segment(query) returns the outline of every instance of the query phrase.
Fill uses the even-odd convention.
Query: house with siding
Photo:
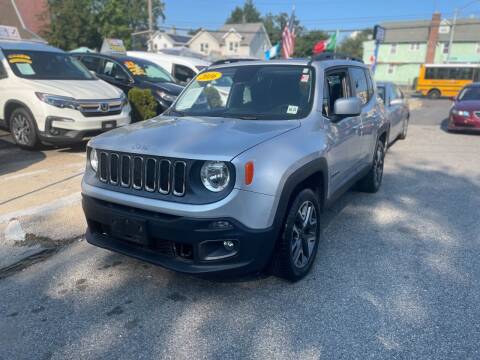
[[[219,58],[224,57],[248,57],[263,58],[265,51],[271,47],[271,43],[263,23],[246,23],[244,24],[225,24],[222,28],[217,31],[213,31],[201,30],[190,39],[188,46],[191,50],[207,56],[215,57]]]
[[[17,28],[22,39],[44,41],[41,36],[42,32],[47,29],[49,25],[48,10],[48,4],[47,0],[0,0],[0,25],[11,26]]]
[[[442,20],[440,13],[434,13],[431,20],[391,22],[380,24],[386,29],[385,40],[379,47],[375,78],[379,81],[392,81],[400,85],[412,86],[419,73],[420,66],[426,63],[430,64],[455,63],[480,63],[480,19],[457,19],[455,27],[449,20]],[[372,63],[374,58],[375,43],[372,39],[363,43],[363,59],[365,63]],[[452,29],[454,33],[451,50],[449,47]]]
[[[177,47],[185,47],[191,38],[191,36],[177,34],[175,31],[171,32],[160,31],[156,31],[152,37],[150,48],[151,51],[156,52],[162,49]]]

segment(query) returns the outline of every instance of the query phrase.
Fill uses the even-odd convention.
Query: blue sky
[[[309,29],[321,29],[325,30],[342,29],[354,29],[370,27],[379,22],[391,20],[428,19],[434,10],[440,11],[444,17],[452,17],[455,8],[464,8],[461,12],[462,18],[473,15],[480,18],[480,1],[458,0],[334,0],[327,1],[323,0],[298,0],[294,1],[282,0],[253,0],[262,15],[268,12],[276,13],[281,12],[290,12],[295,3],[296,14],[303,25]],[[244,0],[164,0],[166,4],[166,22],[159,24],[168,26],[174,25],[180,28],[195,28],[202,27],[210,29],[216,29],[222,25],[234,7],[243,4]]]

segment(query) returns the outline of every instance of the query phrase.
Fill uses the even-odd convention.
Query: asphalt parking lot
[[[29,154],[12,146],[7,133],[0,133],[0,151],[2,162],[0,169],[0,240],[5,242],[23,230],[37,246],[64,241],[68,244],[41,261],[0,278],[0,359],[131,358],[256,358],[294,359],[385,358],[480,359],[480,136],[448,133],[442,129],[450,101],[423,101],[423,107],[413,111],[407,140],[394,143],[387,155],[384,183],[379,193],[372,195],[349,191],[322,217],[323,237],[314,269],[303,281],[293,284],[268,276],[216,281],[178,274],[88,245],[83,239],[84,224],[79,204],[79,186],[84,160],[84,148],[52,149]]]

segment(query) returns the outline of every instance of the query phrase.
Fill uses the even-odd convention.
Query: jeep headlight
[[[215,192],[219,192],[225,189],[228,185],[230,181],[230,172],[226,163],[221,161],[206,161],[203,165],[201,169],[200,174],[201,180],[204,186],[210,191]]]
[[[97,172],[98,168],[98,159],[97,152],[96,150],[92,148],[90,151],[89,156],[89,162],[92,169],[96,172]]]

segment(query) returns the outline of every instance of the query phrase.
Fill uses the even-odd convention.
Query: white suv
[[[10,130],[15,141],[19,146],[32,149],[41,141],[59,144],[72,143],[116,127],[131,123],[131,107],[122,91],[92,75],[80,62],[61,50],[44,44],[34,42],[2,40],[0,44],[0,123]]]

